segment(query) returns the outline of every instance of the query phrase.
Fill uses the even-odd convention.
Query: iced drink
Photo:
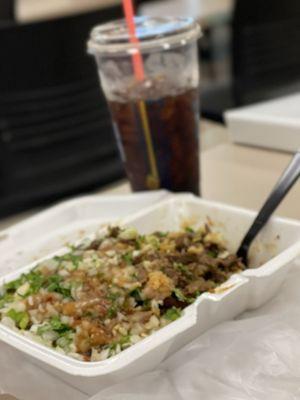
[[[107,25],[96,27],[93,31],[90,46],[97,59],[102,86],[106,95],[121,156],[133,190],[138,191],[142,190],[163,188],[173,191],[183,191],[200,194],[199,153],[199,82],[198,59],[196,40],[199,35],[199,26],[191,19],[154,19],[137,18],[137,31],[140,36],[139,49],[134,48],[126,36],[126,27],[122,21],[111,23],[118,26],[117,33]],[[132,56],[134,50],[142,52],[145,77],[142,81],[137,81],[132,66]],[[119,37],[124,37],[123,42]]]

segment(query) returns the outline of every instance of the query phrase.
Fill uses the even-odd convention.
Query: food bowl
[[[213,293],[205,293],[199,296],[196,301],[184,310],[182,317],[113,357],[103,361],[86,363],[68,357],[31,340],[16,332],[0,324],[0,339],[21,351],[33,361],[82,391],[92,395],[104,387],[152,369],[173,353],[208,329],[223,321],[231,319],[248,309],[259,307],[268,300],[277,292],[287,273],[292,262],[300,253],[300,223],[296,221],[273,217],[257,238],[250,251],[250,268],[242,273],[234,275]],[[183,194],[173,196],[121,220],[122,225],[136,227],[140,233],[150,233],[157,230],[168,231],[177,230],[185,226],[200,226],[208,220],[213,224],[214,231],[219,231],[225,239],[229,251],[235,252],[244,234],[253,220],[255,213],[244,209],[200,199],[192,195]],[[65,241],[89,234],[102,222],[95,217],[81,222],[77,237],[75,231],[79,229],[77,225],[72,228],[63,226],[59,233]],[[31,269],[39,258],[39,250],[36,246],[30,257],[33,262],[21,267],[17,264],[14,271],[6,274],[0,279],[0,285],[17,278],[20,274]],[[53,253],[53,236],[49,232],[43,236],[42,246],[44,254],[47,241],[51,242],[51,252],[46,258],[65,251],[58,247]],[[58,244],[63,242],[57,238]]]

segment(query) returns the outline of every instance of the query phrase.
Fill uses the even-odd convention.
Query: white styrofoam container
[[[156,203],[161,200],[170,196],[170,193],[164,190],[157,191],[133,193],[135,194],[104,196],[94,195],[84,196],[65,201],[33,216],[7,229],[0,232],[0,277],[7,273],[30,263],[35,259],[39,259],[63,246],[68,242],[73,242],[93,232],[109,222],[116,222],[120,219],[151,205]]]
[[[181,318],[110,359],[100,362],[86,363],[69,358],[30,340],[0,324],[0,339],[26,354],[33,361],[72,385],[89,394],[93,394],[102,388],[119,381],[155,368],[159,363],[209,328],[223,321],[233,318],[245,310],[258,307],[268,300],[277,292],[287,273],[292,262],[300,253],[300,222],[279,218],[273,218],[259,235],[251,250],[250,256],[252,265],[257,267],[232,276],[217,293],[204,293],[193,304],[186,308]],[[213,221],[215,230],[220,231],[226,239],[229,250],[235,251],[255,215],[252,211],[199,199],[192,195],[175,195],[122,220],[123,225],[135,226],[141,233],[149,233],[156,230],[176,230],[184,225],[195,226],[203,224],[208,218]],[[23,267],[18,266],[14,272],[7,274],[0,279],[0,285],[18,276],[31,268],[33,263]],[[66,226],[67,236],[70,232]],[[96,217],[93,226],[98,222]],[[65,251],[59,248],[58,252]]]
[[[233,141],[237,143],[268,148],[286,151],[290,152],[294,152],[300,149],[300,94],[295,94],[264,102],[231,110],[225,111],[225,119]]]

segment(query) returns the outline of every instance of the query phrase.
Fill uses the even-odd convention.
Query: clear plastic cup
[[[129,35],[125,21],[121,20],[97,26],[92,31],[88,46],[89,52],[95,56],[97,63],[102,87],[108,102],[116,137],[123,162],[133,190],[137,191],[151,189],[163,188],[173,191],[187,191],[200,195],[199,146],[199,69],[197,40],[200,35],[200,26],[192,18],[157,18],[135,17],[137,41]],[[142,56],[142,78],[136,71],[136,55]]]

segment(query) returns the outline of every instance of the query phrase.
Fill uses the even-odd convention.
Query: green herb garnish
[[[194,229],[188,226],[189,227],[185,227],[185,231],[189,233],[194,233],[195,232]]]
[[[114,302],[120,297],[120,293],[116,292],[110,292],[109,294],[108,292],[107,299],[109,300],[113,302]]]
[[[14,301],[14,297],[13,294],[9,293],[5,293],[4,295],[0,297],[0,309],[4,307],[6,304]]]
[[[121,347],[129,343],[130,341],[130,337],[131,339],[130,335],[124,335],[126,336],[122,336],[120,340],[119,339],[118,344],[120,344]]]
[[[132,265],[133,259],[133,257],[131,252],[129,252],[127,253],[122,255],[122,259],[129,265]]]
[[[53,258],[58,262],[60,266],[64,262],[69,262],[74,265],[74,270],[76,270],[79,266],[79,264],[82,260],[82,256],[80,255],[75,254],[71,252],[72,253],[68,253],[61,256],[57,256]]]
[[[63,323],[58,316],[54,316],[50,319],[49,323],[52,330],[60,334],[62,334],[66,332],[68,332],[73,329],[72,328],[66,324]]]
[[[211,258],[216,258],[218,255],[218,251],[214,250],[207,250],[207,252],[206,252],[208,256],[213,257]]]
[[[39,272],[32,270],[34,271],[29,272],[28,274],[24,275],[25,280],[30,284],[30,288],[27,294],[25,295],[29,295],[37,293],[41,288],[43,284],[45,277]]]
[[[11,292],[15,292],[24,282],[24,275],[21,276],[21,277],[17,279],[7,283],[4,286],[5,291],[10,293]]]
[[[55,332],[61,336],[65,335],[67,333],[73,332],[73,329],[68,325],[62,322],[58,316],[53,316],[47,323],[39,327],[37,331],[37,334],[41,336],[45,333],[50,331],[54,331]]]
[[[166,232],[165,232],[160,231],[156,232],[156,235],[161,238],[163,238],[167,236],[169,234]]]
[[[56,346],[57,346],[63,349],[68,349],[70,345],[73,341],[73,332],[68,332],[58,338],[56,341]]]
[[[19,312],[14,309],[12,309],[8,311],[6,315],[14,321],[19,328],[23,330],[26,329],[30,321],[30,318],[28,313],[24,311],[21,311]]]
[[[142,302],[143,300],[141,296],[141,291],[138,288],[134,289],[134,290],[130,292],[130,296],[134,298],[137,302]]]
[[[71,293],[71,289],[67,287],[61,285],[61,283],[63,280],[63,278],[59,275],[56,274],[49,277],[46,281],[43,286],[49,291],[47,292],[54,292],[62,295],[66,298],[72,298]]]
[[[139,235],[136,239],[135,243],[137,251],[138,250],[140,250],[141,249],[143,244],[145,241],[145,236],[143,235]]]
[[[187,298],[183,293],[181,289],[177,288],[176,287],[173,291],[174,294],[179,301],[183,302],[187,302],[188,299]]]
[[[109,318],[113,318],[117,315],[118,309],[116,305],[114,304],[108,309],[107,313],[107,317]]]
[[[164,315],[162,316],[166,319],[171,321],[175,321],[177,319],[181,316],[181,310],[175,307],[168,309]]]

